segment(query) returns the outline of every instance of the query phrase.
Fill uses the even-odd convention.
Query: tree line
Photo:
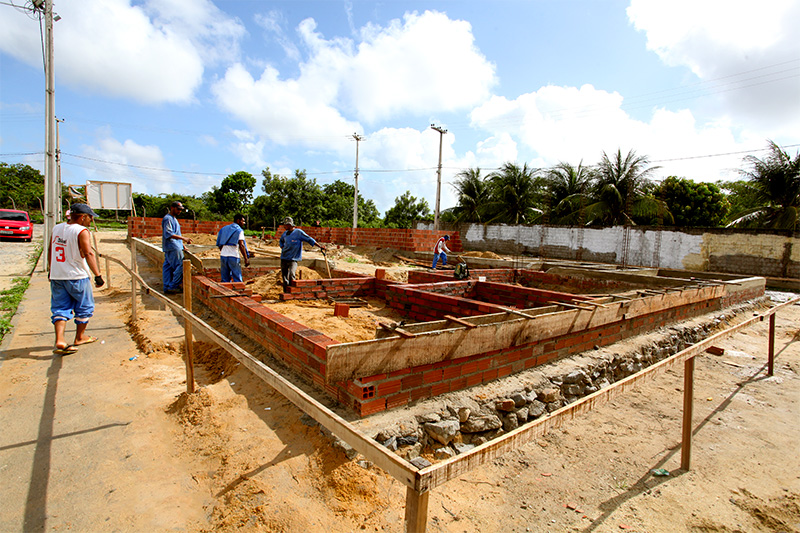
[[[508,161],[495,171],[485,173],[479,168],[470,168],[458,173],[453,184],[457,197],[457,205],[440,213],[440,221],[447,223],[537,224],[606,226],[626,224],[685,227],[713,227],[728,226],[798,230],[800,214],[800,154],[792,156],[770,140],[766,157],[746,156],[737,181],[709,183],[671,176],[657,183],[651,177],[659,167],[651,165],[647,156],[636,155],[635,151],[603,153],[600,162],[594,165],[560,163],[548,169],[535,169]],[[180,194],[148,195],[134,192],[133,202],[139,216],[162,217],[168,210],[169,204],[178,199],[187,207],[181,217],[209,220],[230,220],[235,213],[246,214],[251,229],[276,227],[285,216],[292,216],[298,225],[320,224],[331,227],[352,226],[355,186],[339,180],[321,186],[303,170],[296,170],[293,176],[281,176],[266,169],[261,172],[260,194],[253,196],[258,179],[244,170],[231,174],[200,196]],[[0,206],[28,210],[34,215],[42,203],[44,179],[40,172],[27,165],[0,163]],[[358,196],[358,226],[363,227],[411,228],[416,221],[431,221],[433,217],[427,201],[406,191],[382,217],[373,200]],[[114,211],[98,211],[101,217],[115,217]]]

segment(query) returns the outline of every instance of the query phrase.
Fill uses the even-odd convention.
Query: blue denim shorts
[[[74,317],[76,323],[86,323],[93,316],[94,302],[90,278],[89,277],[78,280],[51,280],[51,321],[54,323],[61,320],[68,321]]]

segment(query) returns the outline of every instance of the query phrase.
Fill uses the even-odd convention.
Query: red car
[[[32,240],[33,227],[28,213],[24,211],[5,209],[0,209],[0,237],[17,238],[21,238],[28,242]]]

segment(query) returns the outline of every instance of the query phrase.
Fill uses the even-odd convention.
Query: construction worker
[[[240,253],[244,260],[245,267],[249,266],[249,260],[250,254],[247,249],[244,232],[242,228],[244,224],[245,218],[242,214],[236,214],[233,218],[233,223],[221,228],[217,236],[216,245],[220,250],[220,265],[221,281],[224,283],[233,281],[238,282],[243,282],[240,258]]]
[[[446,247],[446,242],[450,240],[450,235],[445,235],[439,238],[433,250],[434,254],[432,266],[431,269],[436,269],[437,263],[440,258],[443,266],[447,264],[447,257],[446,253],[452,252]]]
[[[288,292],[290,283],[295,279],[298,263],[302,258],[302,245],[304,241],[312,246],[316,246],[325,251],[325,247],[320,244],[301,229],[295,227],[291,217],[287,217],[283,220],[283,224],[286,229],[279,239],[279,245],[281,249],[281,268],[283,291]]]

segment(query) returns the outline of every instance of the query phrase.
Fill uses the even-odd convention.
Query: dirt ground
[[[125,326],[130,318],[130,284],[120,267],[111,266],[112,288],[98,293],[98,301],[121,327],[99,331],[110,341],[64,359],[65,372],[73,365],[75,374],[58,388],[60,417],[76,409],[76,418],[130,404],[131,420],[115,440],[98,431],[69,449],[72,462],[52,464],[47,513],[36,530],[119,531],[259,531],[306,532],[403,531],[405,487],[376,468],[346,458],[307,416],[215,347],[196,343],[198,393],[186,396],[181,346],[184,331],[176,318],[143,295],[138,324]],[[800,531],[800,306],[794,305],[777,314],[775,377],[765,375],[766,320],[722,342],[723,356],[700,356],[696,362],[694,435],[691,471],[679,470],[683,375],[673,371],[521,448],[433,490],[429,500],[428,532],[546,531],[729,532]],[[43,385],[48,379],[41,368],[53,368],[46,347],[32,358],[16,346],[48,329],[32,319],[17,322],[13,341],[0,370],[0,412],[5,429],[0,444],[0,495],[27,494],[27,498],[0,497],[0,531],[27,530],[29,508],[44,484],[16,487],[30,479],[30,469],[16,458],[30,437],[14,428],[29,419],[41,425]],[[101,232],[100,250],[125,261],[130,256],[122,232]],[[160,267],[138,261],[143,276],[158,287]],[[126,342],[111,350],[112,335],[126,336]],[[54,436],[78,434],[61,423]],[[651,472],[663,467],[670,475],[658,477]]]

